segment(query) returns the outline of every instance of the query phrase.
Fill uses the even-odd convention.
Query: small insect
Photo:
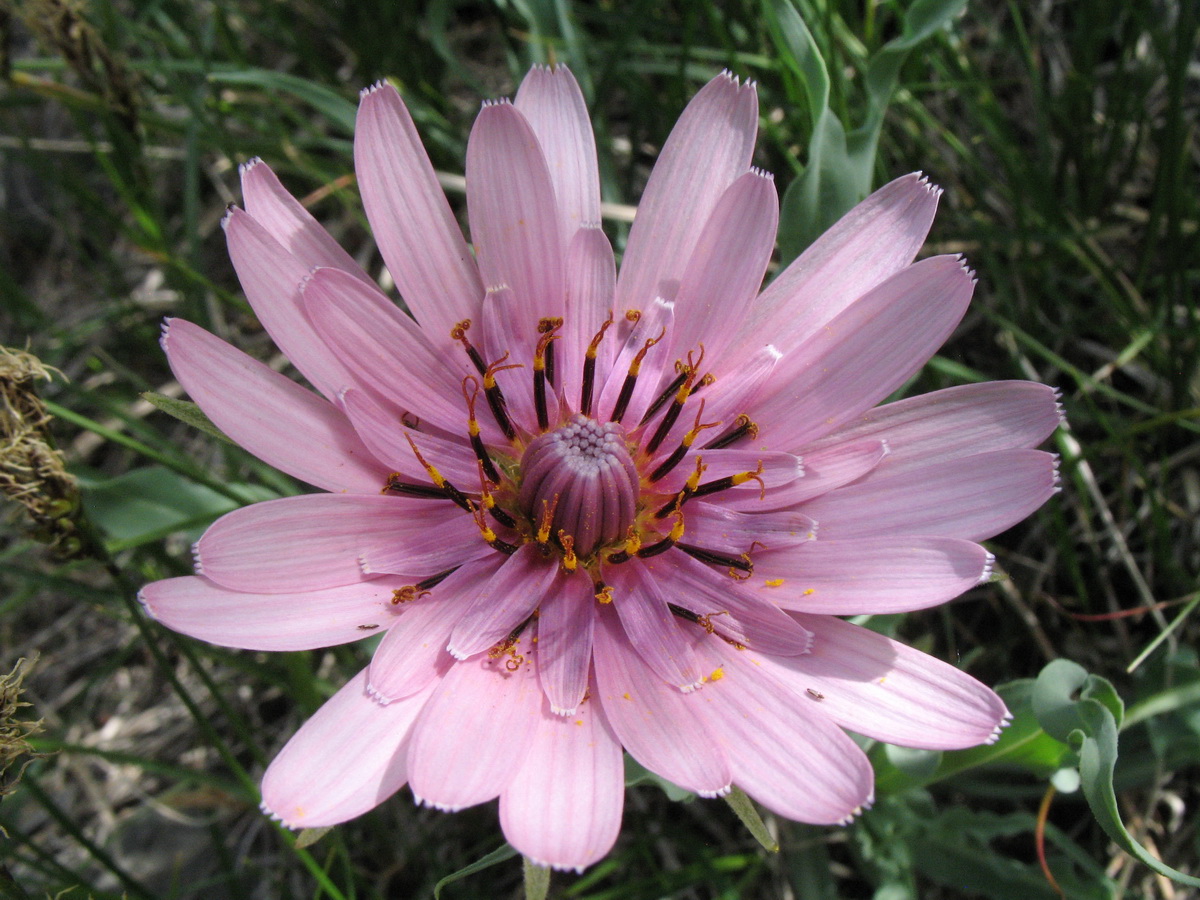
[[[809,688],[805,690],[807,694],[814,699],[819,701],[824,699],[824,694],[812,688]]]
[[[377,624],[366,624],[357,626],[359,630],[368,631],[375,630],[380,626]]]

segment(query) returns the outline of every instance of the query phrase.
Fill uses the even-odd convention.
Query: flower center
[[[573,539],[574,551],[581,557],[588,557],[598,548],[624,539],[636,519],[640,477],[630,455],[623,427],[615,422],[601,423],[582,414],[575,414],[561,427],[540,435],[529,444],[521,459],[521,481],[518,497],[520,508],[532,523],[556,536],[561,533]]]

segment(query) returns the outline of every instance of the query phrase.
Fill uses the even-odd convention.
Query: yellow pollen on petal
[[[707,677],[707,681],[714,682],[722,680],[725,676],[723,667],[718,667]]]
[[[776,579],[770,579],[765,581],[764,585],[768,587],[778,587],[783,585],[785,580],[782,578],[778,578]]]
[[[625,692],[623,695],[623,699],[628,700],[632,700],[631,696],[629,692]]]
[[[813,594],[816,592],[814,588],[808,588],[801,593],[806,596]]]

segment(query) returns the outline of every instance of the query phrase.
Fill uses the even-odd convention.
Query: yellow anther
[[[613,592],[610,585],[599,584],[595,594],[595,599],[602,604],[611,604],[613,601]]]
[[[639,373],[641,364],[649,350],[663,339],[666,333],[666,329],[663,325],[658,336],[646,339],[642,347],[635,356],[628,369],[628,375],[635,378]]]
[[[561,495],[556,493],[551,501],[547,500],[543,500],[543,508],[539,526],[536,537],[537,542],[544,545],[549,542],[553,517]]]
[[[480,427],[475,412],[475,404],[480,387],[478,379],[473,376],[467,376],[463,379],[462,386],[463,395],[468,411],[468,427],[470,436],[474,437],[480,435]]]
[[[637,529],[636,525],[631,525],[628,530],[626,540],[624,546],[624,552],[630,555],[635,555],[642,545],[642,538],[640,533]]]
[[[636,323],[641,319],[642,314],[640,310],[634,309],[629,309],[623,314],[627,322]]]
[[[435,467],[426,461],[418,449],[410,436],[406,434],[405,436],[418,462],[424,467],[434,484],[440,488],[445,486],[446,480]]]
[[[466,337],[466,333],[469,329],[471,325],[471,319],[464,319],[456,324],[451,330],[450,335],[453,341],[463,341]]]
[[[522,368],[523,364],[515,363],[504,365],[510,354],[507,350],[499,359],[487,366],[484,375],[484,386],[485,390],[493,390],[496,386],[495,374],[500,371],[517,368]]]
[[[598,348],[602,341],[607,330],[614,322],[611,310],[605,322],[601,325],[599,330],[592,339],[586,352],[586,359],[595,359],[598,352]]]
[[[427,590],[420,590],[417,585],[408,585],[401,588],[394,590],[391,601],[392,605],[398,605],[414,601],[430,594],[431,592]]]
[[[738,473],[731,477],[731,484],[735,486],[743,484],[750,480],[756,480],[760,486],[760,499],[765,498],[765,483],[761,476],[764,469],[762,461],[760,460],[755,471]]]
[[[563,553],[561,563],[564,569],[569,572],[574,572],[578,564],[578,560],[573,548],[574,542],[573,536],[560,529],[558,533],[559,541],[562,547]]]
[[[667,538],[674,542],[678,542],[683,536],[685,529],[685,519],[682,511],[676,510],[674,514],[675,518],[675,522]]]
[[[554,341],[562,337],[555,332],[562,327],[563,322],[562,318],[544,318],[539,321],[538,330],[542,335],[535,350],[534,371],[545,371],[547,347]]]

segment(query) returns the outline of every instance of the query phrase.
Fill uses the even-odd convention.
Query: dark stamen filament
[[[666,333],[665,325],[656,337],[647,339],[630,364],[629,368],[612,414],[610,418],[612,422],[620,423],[624,416],[639,374],[641,365],[649,349],[661,341]]]
[[[592,407],[596,361],[599,346],[607,330],[613,324],[614,320],[610,310],[609,316],[592,339],[585,356],[580,402],[580,410],[585,416],[590,416]]]
[[[637,556],[644,559],[659,555],[677,544],[684,532],[684,515],[677,511],[675,523],[667,537],[653,544],[643,546],[635,552]]]
[[[466,335],[471,323],[471,319],[465,319],[460,322],[452,329],[450,334],[452,339],[461,343],[475,367],[481,375],[485,372],[486,366],[483,359],[477,350],[470,342]]]
[[[675,423],[685,403],[692,392],[695,377],[703,360],[704,354],[703,344],[701,344],[698,358],[694,362],[690,350],[687,363],[681,367],[684,380],[678,387],[675,397],[647,446],[647,453],[654,453],[668,434]]]
[[[500,476],[483,443],[480,433],[480,427],[476,417],[475,404],[479,390],[479,381],[472,376],[467,376],[463,381],[463,395],[468,408],[468,427],[471,444],[477,458],[481,465],[488,479],[495,483],[500,483]]]
[[[416,587],[421,590],[430,590],[439,584],[460,568],[460,566],[456,566],[449,569],[424,579],[416,584]]]
[[[443,489],[434,485],[426,485],[402,481],[398,473],[392,473],[389,477],[383,491],[396,493],[417,498],[445,500],[447,495]]]
[[[697,457],[695,468],[683,487],[672,500],[659,509],[655,514],[655,518],[661,519],[679,510],[694,493],[699,484],[699,480],[706,468],[701,457]]]
[[[676,543],[678,549],[703,562],[718,565],[723,565],[729,567],[731,576],[736,572],[745,573],[746,578],[753,573],[753,563],[748,553],[737,556],[718,552],[683,543]]]
[[[680,387],[684,382],[688,376],[688,372],[684,371],[679,374],[672,381],[653,402],[639,423],[639,427],[646,425]]]
[[[716,427],[721,423],[701,423],[704,406],[704,401],[702,398],[696,417],[694,426],[684,435],[679,446],[651,472],[648,480],[653,483],[658,481],[671,471],[684,457],[701,431],[710,428]]]
[[[705,446],[705,449],[718,449],[728,447],[742,438],[748,436],[753,440],[758,437],[758,426],[750,420],[748,416],[742,414],[737,417],[733,428]]]
[[[563,319],[543,318],[539,323],[538,330],[542,335],[536,347],[533,369],[534,373],[534,399],[539,428],[544,432],[549,426],[546,393],[546,380],[553,382],[553,373],[549,370],[552,365],[553,358],[552,354],[553,344],[560,336],[555,333],[562,325]]]
[[[502,357],[489,365],[483,373],[485,395],[494,418],[506,438],[513,441],[516,436],[516,430],[508,414],[506,402],[500,388],[495,379],[495,374],[500,371],[522,367],[521,364],[502,365],[509,357],[507,350]]]
[[[751,480],[758,481],[760,488],[760,495],[765,493],[765,484],[760,476],[763,470],[761,461],[754,472],[744,472],[714,480],[700,485],[693,491],[692,496],[698,497],[705,496],[723,491]]]

